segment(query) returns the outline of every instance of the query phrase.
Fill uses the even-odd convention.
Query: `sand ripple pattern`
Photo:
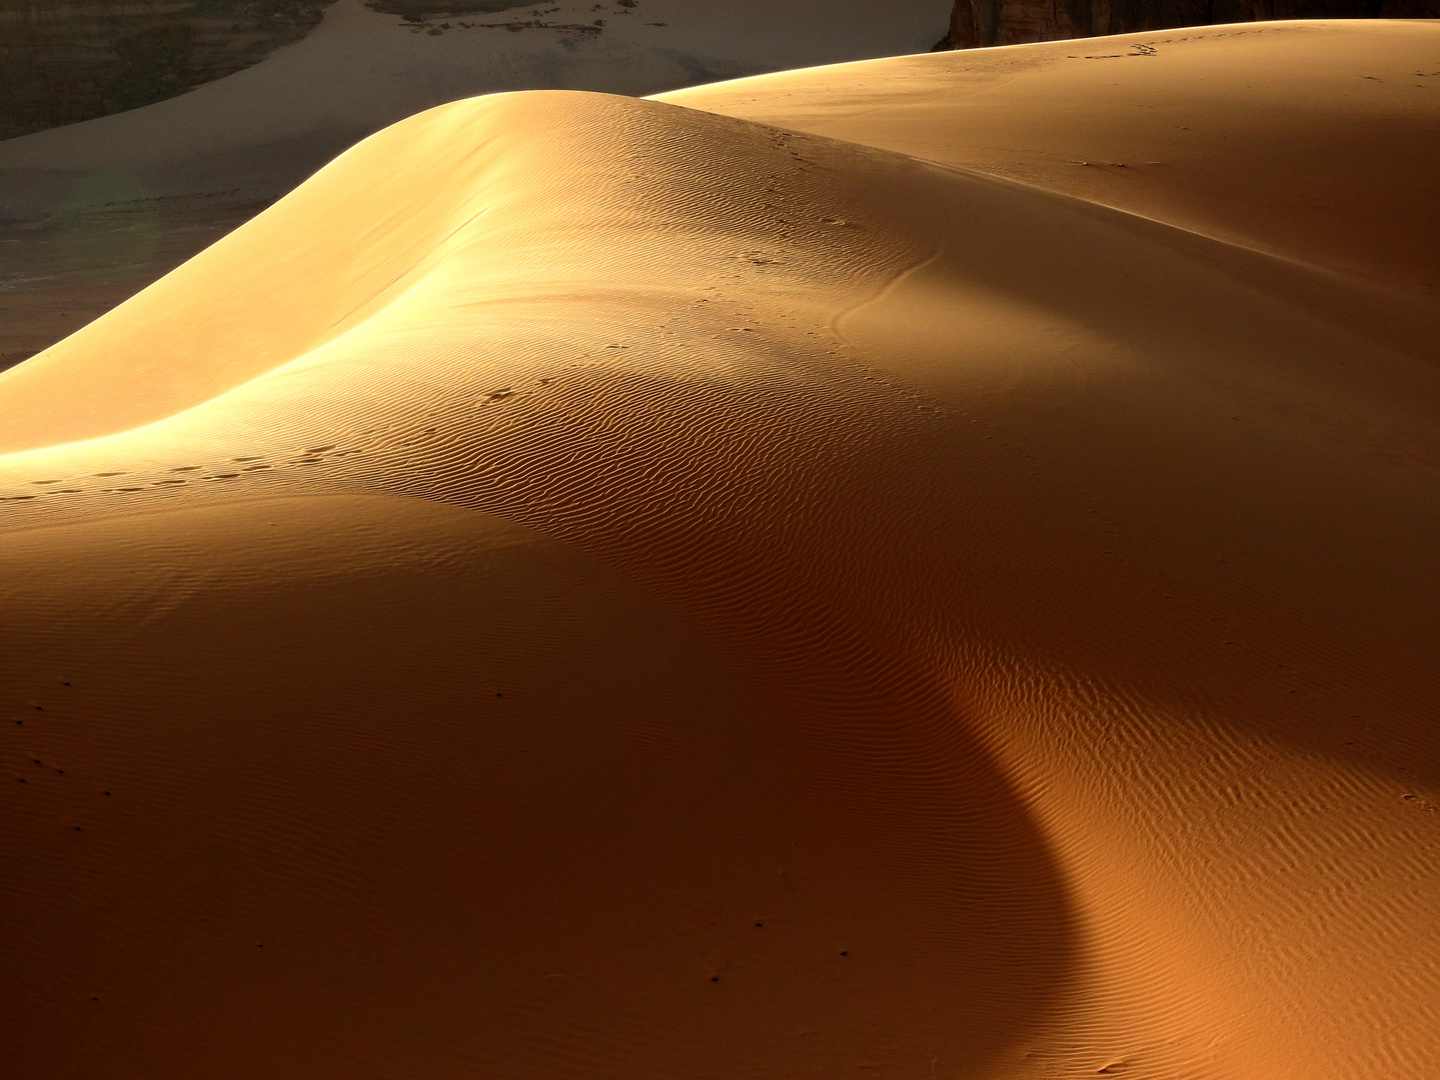
[[[793,782],[794,859],[822,883],[814,910],[866,922],[888,951],[864,987],[796,982],[840,1028],[877,1018],[864,1036],[769,1031],[756,989],[723,1018],[622,991],[547,1008],[544,997],[515,997],[513,1037],[480,1021],[467,1067],[531,1076],[798,1074],[884,1068],[908,1076],[1358,1077],[1440,1069],[1440,940],[1435,929],[1440,747],[1423,676],[1437,640],[1433,588],[1408,576],[1440,529],[1433,484],[1437,377],[1421,358],[1294,303],[1295,279],[1263,275],[1232,250],[1064,198],[890,153],[652,102],[559,93],[500,96],[441,107],[378,135],[111,321],[140,349],[249,253],[290,247],[295,265],[241,273],[200,323],[256,326],[205,351],[181,342],[186,377],[118,412],[35,410],[0,465],[0,512],[12,536],[251,506],[268,522],[291,500],[401,498],[541,535],[618,594],[643,597],[729,666],[760,705],[736,730],[762,731]],[[91,357],[105,320],[0,391],[12,414]],[[1257,388],[1344,398],[1359,410],[1342,439],[1309,408],[1257,408]],[[307,839],[315,899],[368,887],[352,863]],[[1105,308],[1096,267],[1136,284]],[[358,760],[389,752],[395,732],[352,746]],[[671,745],[657,733],[624,745],[640,755]],[[708,1029],[762,1033],[712,1046]],[[327,257],[342,269],[305,281]],[[325,209],[352,190],[359,206]],[[1336,374],[1343,354],[1363,375]]]

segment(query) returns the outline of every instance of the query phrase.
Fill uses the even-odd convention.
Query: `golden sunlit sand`
[[[1440,1075],[1440,730],[1432,692],[1440,633],[1440,377],[1433,329],[1440,311],[1440,25],[1382,22],[1261,24],[881,60],[760,77],[642,100],[561,90],[474,97],[411,117],[356,146],[282,201],[116,310],[0,378],[0,615],[5,967],[0,999],[9,1062],[29,1077],[898,1077],[1327,1080]]]

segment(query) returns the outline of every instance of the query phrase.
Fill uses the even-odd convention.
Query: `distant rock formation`
[[[9,0],[0,6],[0,139],[150,104],[250,66],[279,46],[301,38],[320,21],[324,9],[334,0]]]
[[[1361,18],[1440,18],[1440,0],[956,0],[948,34],[934,47],[937,51],[1106,35],[1198,25],[1282,19]]]

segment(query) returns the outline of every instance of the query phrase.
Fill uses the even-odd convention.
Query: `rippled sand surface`
[[[1440,1073],[1440,726],[1432,694],[1440,639],[1440,371],[1437,366],[1440,27],[1424,23],[1279,23],[902,58],[759,77],[645,100],[564,91],[493,95],[444,105],[385,129],[154,286],[0,379],[0,893],[6,940],[0,1007],[7,1059],[33,1078],[909,1077],[1327,1080]]]

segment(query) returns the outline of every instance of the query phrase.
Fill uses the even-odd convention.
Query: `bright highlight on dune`
[[[1434,332],[1440,309],[1440,26],[1383,22],[1261,24],[883,60],[741,80],[645,100],[572,92],[501,93],[414,115],[354,147],[278,204],[105,317],[0,377],[0,618],[6,1058],[25,1077],[895,1077],[1315,1080],[1440,1075],[1440,576],[1440,373]]]

